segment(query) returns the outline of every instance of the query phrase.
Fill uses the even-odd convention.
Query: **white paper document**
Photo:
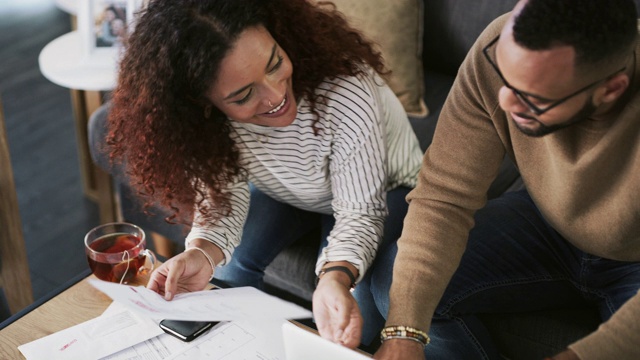
[[[168,319],[198,321],[218,321],[245,320],[255,322],[282,319],[292,319],[309,318],[313,315],[309,310],[297,305],[267,294],[251,287],[244,287],[224,289],[208,290],[179,294],[175,296],[173,300],[167,301],[160,295],[144,287],[124,285],[98,280],[90,279],[89,282],[114,300],[139,313],[154,319]]]
[[[233,359],[256,360],[285,360],[284,348],[281,329],[283,320],[256,323],[245,321],[224,322],[219,324],[191,342],[184,342],[165,333],[100,360],[190,360],[194,359],[211,360],[229,360]]]
[[[155,321],[140,315],[121,306],[119,308],[111,311],[109,313],[26,344],[17,347],[27,359],[46,359],[50,360],[79,359],[87,360],[98,359],[134,345],[163,333]]]
[[[193,359],[214,360],[222,359],[269,360],[285,360],[283,337],[280,330],[284,320],[222,322],[190,342],[184,342],[163,332],[158,325],[159,320],[153,320],[138,315],[117,302],[113,302],[101,316],[86,322],[20,346],[19,349],[28,360],[37,359],[74,360],[189,360]]]

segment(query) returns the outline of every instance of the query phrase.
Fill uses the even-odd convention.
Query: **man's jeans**
[[[485,328],[475,315],[481,313],[522,312],[561,307],[585,301],[594,304],[598,309],[601,317],[604,322],[629,299],[635,295],[640,287],[640,263],[613,261],[588,254],[571,245],[545,221],[525,190],[506,194],[489,202],[475,217],[476,224],[469,235],[468,245],[460,264],[437,307],[429,334],[432,342],[425,349],[426,359],[499,359],[498,353]],[[385,252],[378,255],[378,263],[372,275],[372,291],[381,313],[386,315],[388,311],[388,297],[393,261],[397,252],[397,246],[394,242]],[[428,286],[416,282],[415,286]]]
[[[327,238],[336,221],[332,216],[306,211],[274,200],[252,186],[248,216],[244,228],[241,243],[235,250],[233,257],[229,264],[216,269],[215,277],[233,286],[252,286],[260,289],[264,288],[264,270],[282,250],[306,234],[321,227],[322,240],[319,252],[327,245]],[[358,302],[364,321],[362,344],[369,345],[384,325],[384,319],[375,305],[369,286],[371,269],[357,285],[353,295]],[[387,204],[389,211],[385,224],[383,242],[378,249],[383,249],[398,239],[402,230],[403,219],[407,211],[407,205],[405,198],[410,189],[402,186],[387,192]]]

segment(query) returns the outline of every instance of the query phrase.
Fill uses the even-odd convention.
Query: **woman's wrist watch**
[[[339,271],[344,273],[349,277],[350,281],[350,288],[349,286],[350,291],[354,291],[356,284],[356,280],[355,276],[348,267],[344,266],[330,266],[332,267],[328,267],[321,270],[316,278],[315,284],[317,288],[317,286],[319,282],[321,277],[325,274],[332,271]]]

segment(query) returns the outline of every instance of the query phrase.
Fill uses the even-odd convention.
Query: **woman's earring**
[[[209,119],[211,115],[212,109],[212,105],[206,105],[204,109],[204,117],[207,119]]]

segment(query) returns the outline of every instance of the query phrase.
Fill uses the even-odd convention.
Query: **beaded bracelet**
[[[215,271],[215,268],[216,266],[214,262],[208,253],[202,249],[198,247],[191,247],[189,248],[188,248],[184,251],[196,250],[200,251],[206,258],[210,264],[212,269],[212,274],[209,280],[210,281],[213,279]]]
[[[424,332],[415,328],[406,326],[390,326],[383,328],[380,334],[380,340],[383,342],[390,339],[403,339],[412,340],[421,343],[424,347],[430,343],[430,339],[428,335]]]

